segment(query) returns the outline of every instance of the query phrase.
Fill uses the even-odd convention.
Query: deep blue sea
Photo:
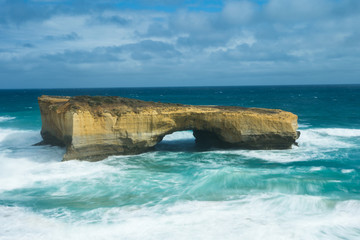
[[[14,239],[59,240],[80,239],[241,239],[360,239],[360,85],[324,86],[212,87],[84,89],[0,90],[0,240]],[[288,150],[233,150],[211,149],[199,152],[194,149],[194,139],[191,131],[179,132],[166,136],[154,151],[138,155],[124,156],[112,156],[100,162],[73,161],[61,162],[64,149],[50,146],[31,146],[40,141],[41,118],[36,98],[42,94],[53,95],[105,95],[127,97],[155,101],[202,105],[224,105],[283,109],[299,115],[300,145]]]

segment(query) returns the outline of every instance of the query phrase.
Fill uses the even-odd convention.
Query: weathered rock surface
[[[63,160],[76,159],[93,161],[103,159],[110,155],[129,154],[135,154],[144,152],[155,146],[166,135],[177,131],[188,130],[193,130],[197,143],[213,142],[222,147],[230,147],[252,149],[286,149],[291,147],[298,137],[297,126],[297,116],[289,112],[272,109],[248,108],[221,106],[201,106],[148,102],[132,99],[116,97],[91,97],[87,96],[69,97],[42,96],[38,99],[41,113],[42,123],[41,134],[43,138],[43,143],[64,146],[68,149]]]

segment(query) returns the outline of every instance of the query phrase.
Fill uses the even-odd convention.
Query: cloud
[[[267,6],[266,4],[266,13],[272,18],[277,20],[286,21],[305,21],[317,19],[321,18],[328,15],[331,11],[333,7],[332,1],[326,0],[319,0],[315,1],[309,0],[298,0],[294,1],[282,0],[271,0]]]
[[[74,64],[91,63],[98,63],[117,62],[122,60],[119,57],[114,54],[102,51],[100,49],[96,49],[92,51],[66,51],[62,53],[45,55],[42,58],[52,62],[58,62]]]
[[[50,17],[51,13],[50,8],[46,6],[41,6],[37,7],[37,6],[26,1],[18,0],[2,0],[0,3],[0,24],[21,24],[28,21],[39,21]]]
[[[50,87],[65,84],[70,87],[76,84],[80,87],[88,81],[87,86],[100,86],[96,79],[100,77],[102,86],[116,86],[207,85],[276,84],[327,83],[339,82],[339,75],[347,83],[359,82],[360,42],[359,17],[360,2],[356,0],[326,0],[312,1],[308,0],[226,1],[195,1],[188,2],[178,1],[140,1],[124,2],[112,0],[102,1],[75,0],[71,2],[42,0],[12,1],[0,0],[0,45],[0,78],[10,80],[11,84],[31,84],[31,80],[36,78],[38,82]],[[61,82],[60,76],[74,79]],[[51,81],[45,80],[55,75],[59,77]]]
[[[114,15],[110,16],[106,16],[100,15],[93,19],[90,23],[93,24],[113,24],[119,26],[124,26],[128,25],[131,21],[128,19],[118,16]]]
[[[44,37],[45,40],[54,41],[70,41],[79,40],[80,38],[80,37],[77,33],[73,32],[72,32],[68,34],[54,35],[48,35]]]
[[[171,37],[176,33],[171,29],[169,28],[168,24],[164,23],[158,22],[155,21],[148,26],[146,33],[142,34],[140,34],[140,36],[145,37]]]
[[[157,58],[170,59],[175,58],[181,56],[180,52],[176,50],[174,46],[170,44],[158,41],[148,40],[143,40],[143,41],[133,44],[131,44],[125,45],[119,48],[123,51],[126,51],[131,53],[131,57],[135,60],[148,60],[152,58]]]
[[[49,54],[42,56],[42,58],[52,62],[58,62],[75,64],[90,63],[97,63],[120,62],[124,61],[126,58],[130,58],[136,60],[140,62],[144,62],[154,58],[154,59],[158,58],[170,60],[174,58],[178,57],[182,54],[176,50],[175,50],[174,46],[163,42],[149,40],[145,40],[140,42],[132,44],[126,44],[119,46],[103,47],[99,47],[94,49],[90,51],[71,51],[67,50],[63,52],[54,54]]]
[[[30,43],[26,43],[22,45],[24,48],[33,48],[36,46]]]
[[[238,1],[240,2],[231,1],[226,4],[223,10],[224,18],[228,21],[233,24],[237,24],[246,23],[252,20],[255,15],[256,7],[257,6],[253,3],[248,1]]]

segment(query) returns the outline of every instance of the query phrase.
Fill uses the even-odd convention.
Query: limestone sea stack
[[[247,108],[228,106],[203,106],[150,102],[120,97],[98,96],[82,96],[68,97],[44,96],[38,98],[41,113],[42,125],[41,133],[44,144],[65,146],[67,151],[62,160],[76,159],[94,161],[103,159],[110,155],[133,154],[143,153],[151,149],[167,135],[177,131],[192,130],[197,144],[213,142],[217,147],[227,147],[243,149],[288,149],[294,144],[299,135],[296,114],[276,109]]]

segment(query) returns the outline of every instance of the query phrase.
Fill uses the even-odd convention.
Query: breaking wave
[[[3,232],[9,234],[3,239],[116,239],[120,238],[125,239],[330,239],[355,239],[359,236],[360,224],[360,201],[353,200],[347,201],[333,201],[320,197],[274,194],[262,194],[260,195],[250,195],[238,200],[222,202],[196,201],[189,201],[181,202],[171,205],[147,207],[101,208],[83,213],[83,220],[73,220],[76,224],[66,221],[74,215],[70,210],[56,209],[36,213],[27,208],[17,207],[0,207],[0,222]]]
[[[0,116],[0,122],[11,121],[9,120],[17,119],[15,117],[5,116]]]

